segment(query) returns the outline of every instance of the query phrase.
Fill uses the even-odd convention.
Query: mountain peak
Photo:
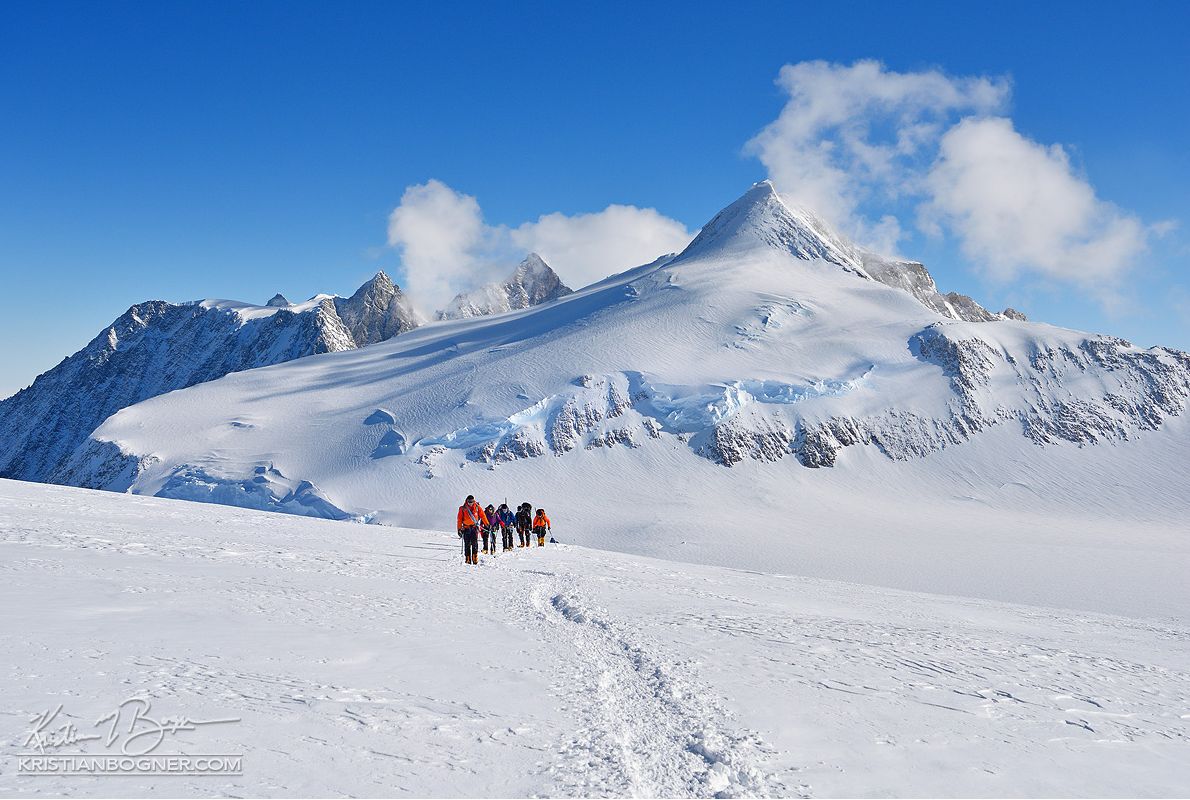
[[[846,270],[908,293],[928,308],[950,319],[978,322],[1017,318],[1018,312],[996,314],[987,310],[969,296],[954,293],[940,294],[933,278],[922,263],[877,254],[857,245],[835,231],[812,211],[786,202],[771,181],[765,180],[754,184],[739,198],[716,215],[677,259],[715,257],[742,258],[751,250],[767,248],[787,252],[800,259],[809,260],[819,259],[839,265]]]
[[[466,318],[501,313],[537,305],[571,294],[572,290],[567,286],[548,263],[538,253],[529,253],[503,283],[495,282],[456,296],[446,310],[439,312],[439,319]]]
[[[381,269],[368,281],[360,288],[373,287],[391,289],[395,288],[395,285],[389,276]]]
[[[518,300],[523,300],[526,305],[536,305],[572,293],[572,289],[566,285],[552,267],[537,253],[531,251],[518,266],[505,285],[516,308],[519,304]]]
[[[291,305],[290,301],[281,293],[276,293],[273,297],[268,300],[266,304],[269,307],[285,307]]]
[[[680,259],[766,247],[782,250],[804,260],[821,259],[863,274],[861,253],[857,247],[832,230],[826,223],[809,210],[787,204],[781,197],[772,181],[764,180],[754,184],[739,198],[721,211],[705,225],[693,242],[679,255]]]
[[[366,302],[370,300],[374,303],[387,304],[390,299],[400,292],[386,273],[382,270],[359,287],[348,301],[356,303]]]
[[[544,281],[561,284],[561,280],[549,264],[537,253],[531,251],[522,261],[506,281],[507,285],[523,284]]]
[[[527,271],[540,272],[548,271],[554,272],[548,264],[537,252],[529,252],[517,268]]]
[[[418,326],[421,320],[404,294],[391,280],[384,271],[379,271],[373,278],[366,282],[347,300],[337,297],[332,300],[336,312],[357,346],[379,342]]]
[[[751,198],[754,202],[767,202],[771,199],[777,202],[781,202],[779,195],[772,180],[768,179],[764,179],[753,184],[739,200]]]

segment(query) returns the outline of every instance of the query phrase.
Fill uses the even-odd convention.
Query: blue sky
[[[617,204],[634,207],[626,219],[660,242],[675,223],[692,232],[757,179],[799,173],[799,152],[779,130],[766,160],[747,145],[792,103],[790,84],[776,84],[783,66],[825,60],[828,78],[863,78],[845,70],[864,58],[884,64],[874,81],[944,75],[950,88],[983,78],[1002,92],[991,102],[964,99],[923,112],[937,128],[921,149],[895,161],[895,172],[847,183],[858,199],[842,213],[871,235],[881,217],[897,217],[897,251],[925,261],[943,289],[963,291],[996,308],[1014,304],[1036,319],[1190,350],[1190,52],[1190,13],[1183,4],[1013,4],[755,3],[736,7],[624,3],[575,4],[14,3],[0,5],[0,271],[6,282],[0,336],[9,346],[0,366],[0,396],[13,392],[78,348],[135,301],[219,296],[262,302],[278,290],[295,300],[322,291],[348,293],[380,267],[402,280],[411,240],[390,232],[390,215],[412,188],[436,180],[464,213],[482,214],[483,232],[499,231],[509,247],[550,240],[541,216],[554,214],[556,236],[571,236],[582,219],[600,236],[612,217],[582,218]],[[1092,190],[1087,219],[1133,231],[1125,255],[1083,275],[1077,257],[1051,259],[1041,250],[1052,231],[1038,230],[1032,248],[999,249],[1005,232],[980,228],[980,174],[981,136],[942,138],[969,113],[1006,122],[968,133],[995,134],[1031,176],[1030,159],[1054,172],[1055,199]],[[841,130],[826,124],[798,146],[828,144]],[[877,112],[867,130],[874,138],[897,133]],[[930,172],[944,140],[954,169]],[[1095,232],[1082,231],[1086,247],[1111,249]],[[926,204],[940,223],[931,234],[921,217]],[[813,91],[810,75],[798,73],[793,90]],[[654,209],[667,227],[640,216],[638,209]]]

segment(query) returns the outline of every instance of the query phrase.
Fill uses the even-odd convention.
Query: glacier
[[[771,184],[757,184],[706,226],[687,249],[536,306],[490,316],[433,322],[374,345],[232,374],[125,408],[109,417],[71,454],[60,473],[64,483],[167,497],[180,496],[178,476],[199,474],[240,486],[264,467],[316,488],[328,514],[409,527],[431,527],[467,493],[499,498],[525,492],[577,513],[570,540],[641,554],[747,568],[765,567],[846,580],[868,580],[870,568],[848,556],[861,546],[898,564],[956,547],[941,531],[922,532],[914,507],[930,508],[987,543],[984,568],[955,570],[954,576],[881,571],[880,580],[907,590],[943,585],[995,598],[1007,574],[1040,572],[1044,566],[1014,531],[1028,530],[1035,550],[1052,541],[1102,541],[1121,534],[1146,553],[1178,536],[1190,511],[1185,410],[1190,391],[1190,355],[1166,348],[1140,348],[1116,337],[1069,330],[1004,314],[962,320],[870,275],[862,252],[782,200]],[[1085,549],[1079,569],[1107,581],[1111,566],[1107,550]],[[792,535],[815,544],[789,549],[770,546],[788,523],[790,503],[798,509]],[[276,511],[299,483],[289,483],[265,496],[220,489],[209,499],[274,497]],[[1093,607],[1096,593],[1090,580],[1079,596]],[[997,512],[968,522],[975,504]],[[364,423],[381,408],[394,422]],[[724,536],[724,505],[732,509],[731,535]],[[1178,603],[1171,588],[1157,604]]]

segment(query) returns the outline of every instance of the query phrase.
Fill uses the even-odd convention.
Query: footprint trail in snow
[[[150,696],[161,714],[240,718],[240,722],[183,736],[188,752],[243,753],[243,776],[180,778],[168,786],[173,795],[598,796],[1179,795],[1190,785],[1190,627],[1180,620],[1137,619],[667,562],[562,545],[503,553],[472,569],[463,566],[454,534],[344,524],[206,505],[0,480],[0,648],[14,655],[0,671],[0,795],[43,793],[90,796],[155,794],[161,778],[23,778],[11,768],[33,716],[59,704],[76,724],[97,718],[129,695]]]

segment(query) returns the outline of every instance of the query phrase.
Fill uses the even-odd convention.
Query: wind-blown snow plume
[[[401,250],[408,291],[425,310],[442,309],[455,296],[504,278],[528,252],[539,252],[570,285],[578,287],[685,247],[693,236],[683,224],[649,208],[613,204],[601,211],[571,215],[554,212],[514,227],[487,224],[475,197],[459,192],[440,181],[431,179],[427,183],[408,187],[389,218],[388,243]]]

